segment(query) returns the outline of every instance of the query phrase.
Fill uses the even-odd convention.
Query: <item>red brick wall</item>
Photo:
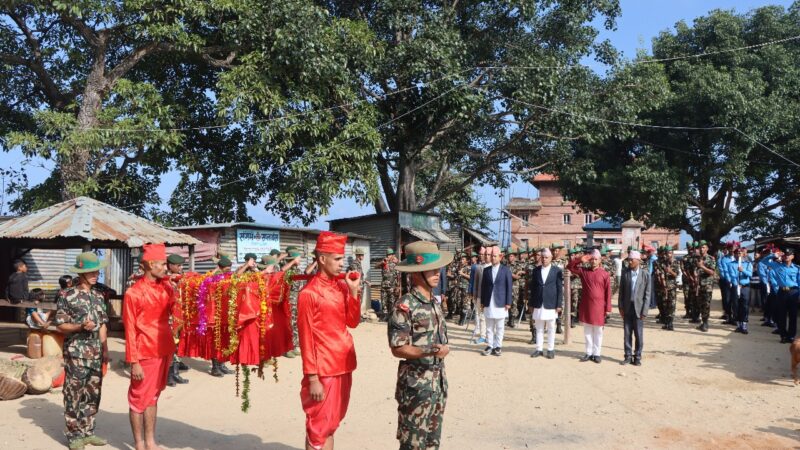
[[[573,202],[565,201],[555,184],[547,183],[538,183],[541,207],[540,211],[524,210],[510,210],[512,214],[518,217],[511,217],[510,227],[512,242],[516,245],[521,245],[524,239],[528,239],[528,245],[533,246],[549,245],[554,242],[562,243],[566,241],[572,246],[582,243],[586,237],[586,232],[582,229],[585,225],[585,214]],[[655,228],[642,231],[642,244],[649,244],[653,241],[658,241],[659,245],[670,245],[677,246],[679,241],[679,232]],[[617,238],[621,243],[621,233],[607,232],[595,233],[595,238]],[[525,213],[529,215],[529,225],[525,226],[521,219]],[[570,225],[564,224],[564,214],[570,214]],[[598,220],[597,214],[593,214],[593,221]]]

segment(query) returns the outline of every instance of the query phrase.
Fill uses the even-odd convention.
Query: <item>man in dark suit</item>
[[[548,348],[546,358],[554,359],[555,332],[556,328],[556,320],[562,309],[563,303],[563,273],[561,269],[551,264],[552,260],[552,255],[549,249],[545,248],[541,254],[542,265],[534,269],[530,278],[530,292],[528,309],[531,314],[531,320],[535,320],[536,338],[536,350],[530,357],[538,357],[543,355],[543,336],[545,324],[547,325],[548,333]]]
[[[482,353],[485,357],[490,354],[497,356],[501,355],[502,342],[504,333],[504,323],[508,316],[508,312],[512,304],[512,275],[510,269],[505,265],[500,264],[502,256],[498,247],[492,247],[489,251],[491,265],[485,268],[481,280],[481,303],[484,308],[483,312],[486,319],[487,335],[487,346]]]
[[[628,256],[628,267],[623,270],[620,283],[618,302],[619,310],[624,322],[624,345],[625,357],[621,364],[625,365],[631,363],[637,366],[641,366],[641,356],[643,344],[643,322],[647,315],[651,291],[651,286],[648,269],[641,267],[641,259],[638,251],[631,251]],[[635,348],[632,352],[632,333],[635,338]]]

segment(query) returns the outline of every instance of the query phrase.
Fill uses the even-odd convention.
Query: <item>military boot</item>
[[[699,330],[703,332],[707,332],[708,330],[708,322],[707,320],[703,320],[701,324],[698,328]]]
[[[210,374],[215,377],[223,377],[224,373],[220,370],[219,365],[219,364],[216,360],[212,359],[211,362],[212,364]]]
[[[180,376],[180,367],[179,362],[175,361],[172,365],[171,371],[173,376],[174,381],[178,384],[187,384],[189,381],[185,379]]]
[[[563,330],[562,329],[561,319],[556,319],[556,334],[562,334]]]
[[[532,344],[535,344],[536,342],[537,331],[536,328],[533,328],[532,331],[532,337],[530,342],[528,343]]]
[[[670,318],[667,325],[668,328],[666,329],[669,331],[674,331],[674,319],[672,318]]]
[[[741,333],[747,335],[745,334],[749,334],[748,327],[748,323],[746,322],[742,322],[741,325]]]
[[[166,384],[167,386],[172,387],[176,386],[177,382],[176,382],[174,373],[173,368],[173,366],[171,365],[168,372],[168,376]]]
[[[218,366],[220,371],[224,374],[233,374],[236,372],[235,371],[227,367],[224,362],[218,362]]]

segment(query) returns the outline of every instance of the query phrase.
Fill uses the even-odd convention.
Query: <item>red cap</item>
[[[325,231],[324,231],[319,234],[316,245],[315,251],[322,253],[341,254],[345,254],[345,247],[347,236]]]
[[[166,250],[165,244],[162,243],[158,244],[145,244],[143,247],[143,254],[141,260],[144,261],[158,261],[167,259]]]

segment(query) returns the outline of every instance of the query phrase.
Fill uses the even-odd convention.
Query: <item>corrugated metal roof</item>
[[[201,244],[198,240],[188,235],[170,230],[148,220],[99,201],[86,197],[78,197],[0,224],[0,239],[51,240],[68,239],[72,242],[79,240],[89,244],[96,242],[106,245],[115,242],[128,247],[139,247],[146,243],[158,243],[163,242],[169,245],[192,245]]]
[[[621,231],[621,224],[619,221],[615,221],[603,219],[601,219],[586,225],[583,228],[584,231]]]
[[[490,238],[479,231],[464,227],[464,231],[468,233],[482,244],[485,245],[495,245],[499,244],[499,242]]]
[[[449,243],[453,242],[451,238],[445,233],[441,231],[437,230],[423,230],[405,227],[402,227],[403,230],[416,237],[421,240],[433,242],[438,243]]]
[[[173,227],[170,229],[175,230],[210,229],[213,228],[223,228],[248,227],[284,231],[294,231],[305,232],[313,234],[320,234],[323,230],[309,228],[291,227],[279,225],[274,225],[252,222],[230,222],[226,223],[218,223]],[[345,234],[349,237],[358,238],[368,240],[373,240],[374,238],[369,236],[353,233],[347,233],[336,231],[334,231],[341,234]]]

